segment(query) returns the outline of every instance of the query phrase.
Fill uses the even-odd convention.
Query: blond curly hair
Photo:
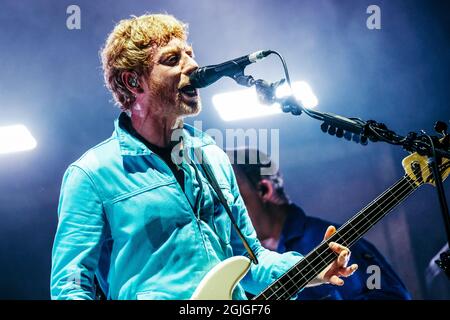
[[[171,15],[165,14],[145,14],[141,16],[131,16],[131,18],[122,20],[117,24],[107,38],[105,44],[100,53],[102,62],[105,82],[108,89],[112,92],[115,102],[123,111],[128,109],[135,103],[135,97],[133,93],[127,89],[122,80],[122,73],[125,71],[131,71],[136,73],[138,77],[147,75],[151,70],[151,63],[152,57],[156,49],[166,45],[171,39],[176,38],[187,40],[188,25],[180,21]]]

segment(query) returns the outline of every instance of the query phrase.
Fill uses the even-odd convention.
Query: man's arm
[[[72,165],[67,170],[64,176],[62,184],[58,210],[59,221],[53,247],[52,256],[51,285],[51,299],[95,299],[94,280],[94,273],[97,267],[106,224],[104,215],[102,202],[93,182],[87,173],[78,166]]]
[[[258,259],[258,265],[252,264],[250,270],[241,282],[246,292],[256,295],[261,292],[293,266],[296,263],[301,260],[303,256],[296,252],[288,252],[281,254],[264,248],[259,241],[243,200],[240,194],[237,182],[231,165],[227,156],[223,152],[223,161],[220,168],[228,179],[231,194],[224,194],[231,197],[227,199],[238,226],[248,242]],[[232,227],[231,236],[231,245],[235,255],[247,255],[247,252],[241,240]]]
[[[292,251],[281,254],[264,248],[260,243],[244,205],[242,198],[238,194],[235,204],[232,208],[238,210],[237,215],[240,215],[237,219],[238,225],[258,258],[258,265],[252,264],[250,270],[241,283],[246,291],[252,294],[258,294],[281,276],[295,264],[302,259],[302,255]],[[246,254],[246,251],[237,235],[233,229],[232,233],[231,244],[236,254]]]

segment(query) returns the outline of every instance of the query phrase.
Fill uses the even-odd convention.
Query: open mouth
[[[197,89],[190,85],[186,85],[186,86],[180,88],[179,91],[189,97],[196,97],[198,94]]]

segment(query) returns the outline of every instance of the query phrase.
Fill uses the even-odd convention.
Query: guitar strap
[[[194,148],[195,157],[197,158],[198,162],[202,168],[209,182],[226,211],[231,221],[233,226],[242,242],[250,258],[255,265],[258,264],[258,260],[255,254],[248,243],[238,226],[226,199],[216,179],[214,174],[211,169],[211,166],[203,152],[200,148]]]

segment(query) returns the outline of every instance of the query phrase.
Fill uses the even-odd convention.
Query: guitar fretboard
[[[415,184],[410,177],[406,175],[377,198],[355,215],[346,223],[337,230],[329,239],[325,240],[301,260],[282,276],[260,294],[253,299],[258,300],[287,300],[291,298],[303,288],[321,272],[325,268],[336,259],[337,255],[329,247],[329,242],[335,242],[350,247],[358,240],[397,205],[409,196],[421,184]]]

